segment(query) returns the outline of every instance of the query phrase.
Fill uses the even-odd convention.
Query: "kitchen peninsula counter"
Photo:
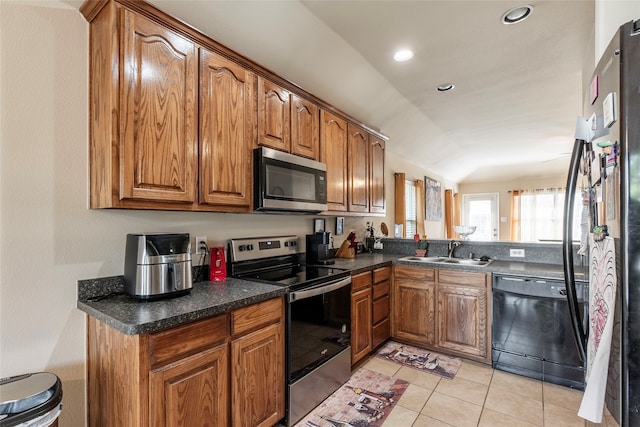
[[[155,332],[226,312],[286,294],[288,290],[284,287],[232,278],[228,278],[221,282],[195,282],[189,294],[180,297],[147,302],[139,301],[123,294],[123,276],[78,281],[78,295],[77,308],[124,334],[131,335]],[[394,264],[401,264],[429,268],[452,269],[510,275],[546,278],[563,278],[562,265],[541,263],[525,262],[495,261],[485,267],[439,263],[422,263],[399,261],[406,254],[376,253],[362,253],[351,259],[341,258],[333,259],[335,268],[349,270],[352,275]],[[576,267],[576,280],[588,281],[584,268]]]
[[[525,262],[503,261],[495,260],[486,266],[480,266],[444,263],[420,263],[408,261],[401,261],[400,259],[409,255],[403,254],[381,253],[362,253],[351,259],[339,258],[333,259],[335,262],[334,267],[351,270],[352,275],[373,269],[393,264],[398,264],[436,268],[461,270],[499,274],[559,279],[564,278],[563,267],[561,264],[542,263],[534,262]],[[589,271],[584,267],[576,266],[575,271],[576,280],[588,281],[587,273]]]
[[[78,295],[77,308],[113,328],[127,335],[133,335],[155,332],[226,312],[286,294],[287,289],[283,287],[231,278],[218,282],[195,282],[189,294],[180,297],[150,301],[138,301],[122,293],[124,277],[120,276],[91,280],[82,280],[78,282]]]
[[[403,261],[398,259],[394,262],[398,264],[432,268],[462,270],[507,275],[556,279],[564,279],[563,265],[556,264],[527,262],[497,261],[493,261],[489,264],[485,266],[479,266],[463,264],[457,264],[438,262],[421,262]],[[575,266],[575,279],[581,281],[588,281],[586,268]]]

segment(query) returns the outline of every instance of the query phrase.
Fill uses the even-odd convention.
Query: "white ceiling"
[[[533,14],[521,24],[507,26],[499,22],[506,9],[527,3],[515,1],[320,1],[316,0],[256,1],[150,0],[154,5],[192,25],[213,38],[389,136],[387,150],[451,182],[470,182],[508,180],[524,177],[565,175],[573,139],[575,119],[581,112],[583,62],[593,38],[594,0],[530,1],[534,8]],[[400,47],[412,48],[415,58],[405,64],[392,61],[393,51]],[[445,93],[436,92],[436,85],[453,81],[455,90]]]

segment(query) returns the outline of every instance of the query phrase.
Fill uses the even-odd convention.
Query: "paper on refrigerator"
[[[594,423],[600,423],[602,419],[607,381],[607,377],[611,344],[613,332],[615,301],[617,282],[615,263],[615,251],[613,238],[607,237],[597,243],[590,234],[590,268],[589,291],[589,336],[587,346],[587,372],[586,379],[587,383],[578,415]]]

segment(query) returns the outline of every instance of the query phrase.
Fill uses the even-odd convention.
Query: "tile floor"
[[[570,427],[574,426],[587,427],[601,426],[606,427],[617,427],[615,420],[607,413],[601,424],[589,423],[576,415],[582,396],[581,392],[531,379],[495,370],[488,366],[468,361],[464,362],[453,380],[445,379],[373,357],[360,366],[408,381],[410,385],[383,425],[387,427],[492,426],[525,427],[534,426],[553,427]]]

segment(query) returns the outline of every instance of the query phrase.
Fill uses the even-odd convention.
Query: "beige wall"
[[[525,179],[514,181],[509,181],[478,183],[474,184],[472,183],[460,184],[458,191],[460,197],[464,194],[491,193],[498,193],[499,199],[499,216],[500,220],[499,225],[499,241],[510,241],[511,201],[511,197],[510,190],[519,189],[534,189],[556,187],[565,187],[567,176],[559,176],[554,178],[530,179]],[[504,223],[502,219],[505,219]]]

